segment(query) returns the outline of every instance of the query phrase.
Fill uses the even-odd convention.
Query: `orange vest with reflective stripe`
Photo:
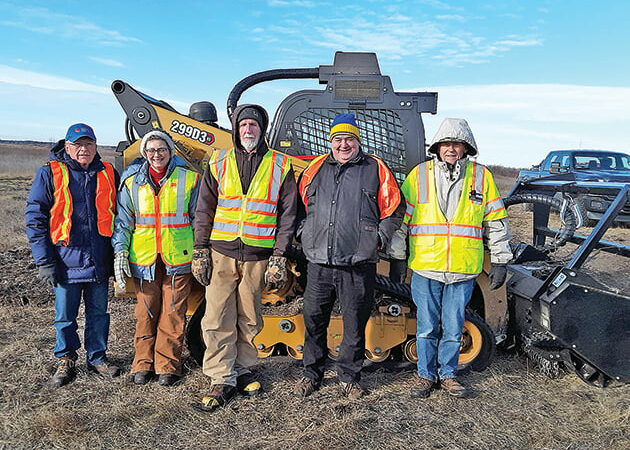
[[[50,234],[53,245],[60,244],[64,246],[68,246],[71,227],[71,218],[73,210],[72,201],[69,186],[69,170],[64,162],[50,161],[49,165],[51,169],[54,189],[54,202],[50,212]],[[100,235],[108,237],[112,236],[114,224],[116,191],[114,169],[110,163],[102,162],[105,168],[97,173],[96,199],[95,203],[97,214],[97,228]]]
[[[270,150],[264,155],[250,183],[248,193],[243,193],[237,166],[234,149],[215,151],[209,162],[209,169],[218,184],[218,201],[210,238],[211,240],[232,241],[239,238],[247,245],[266,248],[272,248],[275,243],[277,216],[277,203],[279,198],[280,188],[291,166],[289,157],[282,153]]]
[[[430,160],[415,167],[404,181],[402,189],[407,205],[404,222],[409,224],[409,267],[413,270],[424,270],[473,274],[481,273],[483,260],[483,221],[497,220],[506,217],[506,211],[491,174],[485,167],[474,162],[467,162],[462,191],[455,214],[450,221],[446,219],[438,204],[435,177],[435,160]]]

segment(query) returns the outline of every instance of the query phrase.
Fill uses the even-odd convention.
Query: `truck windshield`
[[[612,153],[595,153],[591,154],[584,154],[574,155],[574,166],[576,170],[619,170],[630,171],[630,156],[628,155]]]

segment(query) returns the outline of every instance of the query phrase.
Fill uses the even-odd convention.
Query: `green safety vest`
[[[142,266],[149,266],[153,264],[159,253],[166,266],[178,266],[192,263],[193,243],[193,231],[190,220],[188,207],[190,202],[191,192],[198,182],[198,173],[178,166],[173,171],[168,179],[164,181],[157,196],[149,183],[139,185],[133,182],[137,175],[128,178],[125,183],[130,192],[135,209],[135,228],[131,238],[129,254],[129,261],[134,264]]]
[[[218,183],[218,202],[212,230],[210,240],[231,241],[240,238],[246,245],[268,248],[272,248],[275,242],[277,215],[277,206],[281,184],[285,178],[291,166],[290,160],[287,155],[269,149],[264,156],[251,181],[247,193],[243,194],[235,156],[234,149],[215,151],[209,162],[209,169]]]
[[[466,167],[461,196],[454,217],[448,222],[438,204],[435,180],[435,160],[430,160],[415,167],[406,178],[401,188],[407,203],[404,222],[409,225],[409,267],[413,270],[422,270],[474,274],[481,273],[483,260],[483,221],[497,220],[507,216],[501,197],[493,180],[492,174],[482,165],[469,161]]]

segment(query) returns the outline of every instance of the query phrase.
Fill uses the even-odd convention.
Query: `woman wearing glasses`
[[[178,381],[182,375],[181,358],[184,336],[186,301],[191,289],[191,265],[193,249],[193,237],[192,224],[199,187],[199,177],[197,173],[189,169],[183,160],[174,154],[173,141],[166,132],[155,130],[146,134],[141,141],[140,152],[142,156],[133,161],[123,172],[121,186],[117,197],[118,209],[112,241],[115,254],[114,266],[117,285],[124,289],[127,277],[132,277],[137,295],[136,315],[136,330],[134,338],[135,355],[131,370],[136,384],[146,384],[157,373],[160,386],[169,386]]]

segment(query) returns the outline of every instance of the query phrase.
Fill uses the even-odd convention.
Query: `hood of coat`
[[[125,168],[121,176],[121,184],[131,176],[138,174],[134,182],[139,185],[148,184],[150,179],[149,168],[149,162],[143,157],[137,157]],[[188,166],[184,160],[177,155],[173,155],[170,160],[166,172],[165,177],[168,178],[177,166],[187,168]]]
[[[476,156],[478,153],[477,145],[474,138],[472,131],[466,120],[454,118],[447,118],[444,119],[432,140],[428,150],[429,153],[438,154],[438,144],[442,142],[460,142],[465,144],[467,149],[466,155],[471,156]]]
[[[57,142],[51,149],[49,155],[49,161],[58,161],[66,164],[71,170],[84,170],[79,163],[71,158],[65,150],[65,140],[63,139]],[[95,171],[102,170],[104,166],[102,164],[100,155],[97,151],[93,160],[88,167],[87,171]]]
[[[257,110],[261,118],[263,123],[259,123],[261,130],[261,135],[256,150],[257,151],[267,150],[265,136],[269,121],[268,115],[265,109],[261,106],[253,104],[244,104],[236,107],[232,116],[232,138],[234,147],[244,151],[243,145],[241,145],[238,126],[238,122],[239,116],[244,109],[249,108],[253,108]]]

